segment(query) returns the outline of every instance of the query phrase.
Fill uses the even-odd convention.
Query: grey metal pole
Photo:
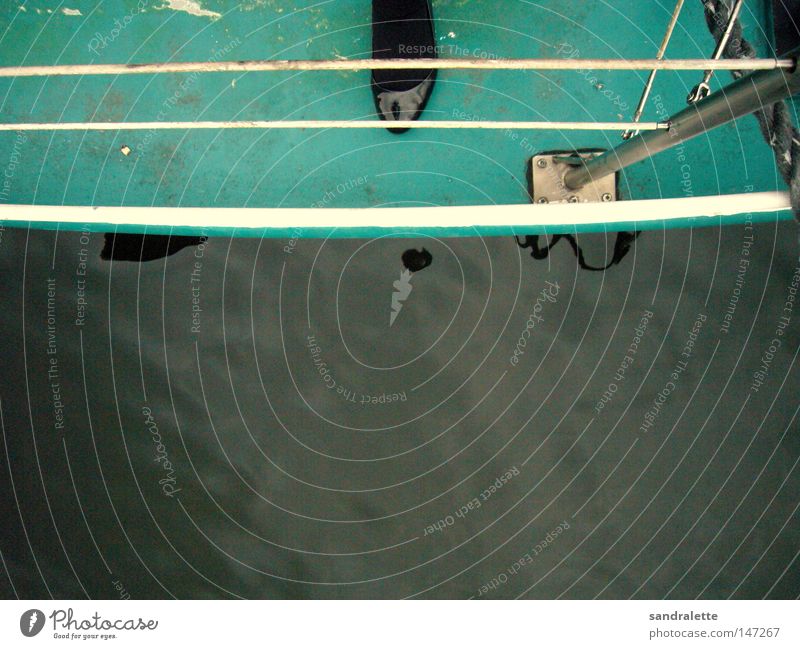
[[[742,78],[699,102],[681,111],[669,119],[670,127],[666,130],[646,132],[595,158],[587,160],[581,165],[577,165],[565,173],[564,182],[567,188],[574,190],[708,131],[800,92],[800,70],[797,62],[800,55],[800,47],[787,54],[789,58],[794,58],[795,66],[791,69],[759,71]]]

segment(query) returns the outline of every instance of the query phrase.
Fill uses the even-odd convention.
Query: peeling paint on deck
[[[175,11],[182,11],[194,16],[203,17],[218,18],[222,17],[220,13],[204,9],[197,0],[167,0],[167,4],[160,9],[171,9]]]

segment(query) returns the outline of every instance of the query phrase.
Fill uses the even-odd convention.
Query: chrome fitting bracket
[[[531,160],[531,182],[533,202],[538,204],[557,203],[570,203],[613,202],[617,201],[617,181],[616,174],[608,175],[577,190],[568,189],[564,182],[564,176],[569,169],[603,153],[602,151],[582,152],[569,151],[535,155]]]

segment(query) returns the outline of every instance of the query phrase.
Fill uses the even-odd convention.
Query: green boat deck
[[[398,136],[382,130],[290,130],[0,133],[0,166],[7,168],[2,201],[23,204],[267,207],[371,207],[524,203],[529,200],[526,167],[530,157],[540,151],[615,146],[621,141],[618,132],[433,130],[414,131]],[[66,0],[62,2],[15,2],[0,13],[0,66],[262,59],[321,59],[370,56],[370,3],[365,0],[333,0],[325,2],[128,0]],[[266,72],[238,74],[224,73],[0,79],[0,111],[5,122],[353,119],[374,117],[368,72]],[[654,57],[674,5],[670,2],[511,2],[499,11],[494,3],[441,0],[434,2],[437,37],[443,57]],[[625,121],[631,118],[647,74],[643,72],[569,71],[452,71],[441,71],[424,119]],[[753,118],[747,118],[628,169],[619,179],[622,198],[657,198],[783,189],[772,159]],[[686,2],[667,57],[709,57],[714,45],[704,23],[701,2]],[[700,80],[697,72],[664,72],[659,74],[644,120],[656,120],[683,108],[688,91]],[[746,34],[764,56],[771,53],[766,2],[748,2],[742,18]],[[714,89],[731,78],[723,72],[713,79]]]

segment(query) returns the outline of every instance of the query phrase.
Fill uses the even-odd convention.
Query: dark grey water
[[[800,278],[796,226],[786,223],[644,234],[622,264],[603,274],[578,271],[572,250],[562,241],[548,260],[534,261],[509,238],[347,241],[220,239],[144,265],[99,260],[102,236],[6,229],[0,242],[2,362],[2,560],[0,591],[4,597],[258,597],[794,598],[800,595],[797,395],[800,309],[793,299]],[[434,263],[403,284],[401,254],[412,245],[430,250]],[[587,256],[599,262],[606,244],[603,237],[584,238]],[[408,294],[391,327],[394,281]]]

